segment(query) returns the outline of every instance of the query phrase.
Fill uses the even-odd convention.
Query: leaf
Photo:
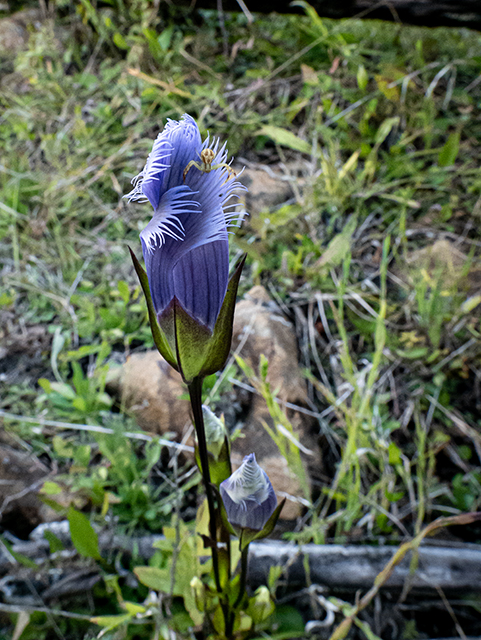
[[[11,556],[21,565],[31,569],[38,569],[38,565],[31,559],[24,555],[18,552],[14,551],[12,545],[6,540],[0,537],[0,541],[6,548]]]
[[[257,132],[257,135],[265,135],[273,140],[278,144],[303,153],[310,154],[312,153],[312,147],[307,141],[303,140],[288,130],[274,126],[267,125]]]
[[[171,42],[172,37],[174,30],[174,25],[170,25],[170,26],[163,30],[157,38],[157,41],[160,47],[164,52],[168,50]]]
[[[170,569],[160,569],[156,567],[139,566],[134,568],[134,572],[140,582],[149,588],[158,591],[168,594],[170,592],[172,579],[171,578],[171,573]],[[174,595],[182,595],[182,593],[176,593],[174,588]]]
[[[62,487],[58,483],[50,481],[46,481],[42,486],[39,492],[43,495],[57,495],[62,493]],[[55,451],[55,446],[54,449]]]
[[[83,513],[79,512],[70,506],[67,514],[72,542],[77,550],[82,556],[92,558],[96,560],[101,560],[98,544],[98,536],[88,519]]]
[[[113,41],[116,46],[120,49],[125,50],[127,50],[129,47],[125,39],[120,32],[116,32],[113,36]]]
[[[368,75],[364,65],[360,64],[358,68],[357,75],[357,81],[359,89],[363,91],[366,89],[368,81]]]
[[[351,243],[351,238],[356,228],[357,220],[354,215],[345,226],[341,233],[335,236],[331,241],[321,257],[316,264],[316,268],[322,267],[328,265],[335,266],[341,263],[350,251]]]
[[[378,88],[381,92],[388,100],[395,101],[399,101],[400,96],[398,86],[390,86],[392,83],[392,79],[385,77],[381,75],[375,75],[375,80],[377,84]]]
[[[128,613],[126,614],[99,616],[90,618],[91,622],[105,628],[109,630],[113,629],[124,623],[129,622],[132,618],[134,616]]]
[[[14,632],[11,640],[19,640],[30,621],[31,613],[26,611],[20,611],[16,622]]]
[[[460,131],[456,131],[450,135],[441,150],[438,157],[438,165],[441,167],[445,167],[450,166],[454,164],[457,157],[459,151],[460,139]]]
[[[396,117],[392,117],[385,119],[379,127],[376,133],[375,144],[378,146],[382,144],[387,137],[391,132],[394,127],[398,125],[400,119],[397,115]]]
[[[400,450],[394,442],[390,442],[388,449],[389,459],[389,464],[394,465],[398,465],[402,463],[401,456],[401,452]]]
[[[74,448],[71,443],[67,442],[60,436],[55,435],[52,441],[53,448],[56,454],[61,457],[66,458],[73,458],[74,454]],[[48,495],[54,495],[60,493],[62,489],[57,483],[50,481],[45,482],[42,488],[42,492]]]
[[[39,378],[37,382],[38,382],[38,385],[42,388],[45,393],[50,394],[52,393],[52,386],[51,381],[45,378]]]
[[[128,613],[132,615],[136,615],[140,613],[144,613],[146,612],[146,608],[145,606],[134,603],[127,601],[123,601],[123,605]]]
[[[62,542],[55,534],[48,530],[44,531],[44,538],[48,541],[50,549],[51,554],[64,550],[64,546]]]
[[[128,284],[125,281],[121,280],[117,282],[117,288],[120,295],[124,303],[127,304],[129,301],[130,296],[130,292]]]

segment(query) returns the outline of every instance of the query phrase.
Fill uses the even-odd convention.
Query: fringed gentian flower
[[[243,463],[229,478],[220,484],[220,492],[224,505],[228,521],[232,525],[241,529],[249,529],[260,532],[264,527],[276,508],[277,504],[277,499],[270,481],[267,475],[256,462],[255,454],[253,453],[245,457]]]
[[[157,138],[143,170],[133,181],[134,189],[126,196],[131,201],[149,201],[154,210],[152,219],[140,235],[153,309],[161,331],[156,343],[163,356],[181,372],[186,382],[213,373],[223,366],[230,346],[231,328],[227,320],[232,317],[238,278],[233,287],[233,295],[227,296],[229,261],[228,236],[227,228],[239,219],[239,213],[228,213],[237,205],[228,203],[242,185],[235,181],[232,169],[226,164],[227,154],[225,146],[220,147],[218,140],[202,142],[198,127],[192,117],[185,114],[180,121],[168,121],[163,131]],[[215,335],[216,324],[225,325],[222,334]],[[142,279],[138,263],[134,260],[137,271]],[[224,299],[228,308],[222,314]],[[228,341],[227,352],[223,345]]]

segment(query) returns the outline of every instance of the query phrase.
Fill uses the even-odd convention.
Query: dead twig
[[[373,599],[378,593],[380,589],[387,581],[391,575],[394,569],[403,559],[409,551],[417,551],[424,538],[432,534],[439,529],[449,526],[456,525],[464,525],[481,520],[481,512],[475,512],[449,517],[443,517],[439,518],[427,526],[415,537],[411,540],[401,545],[382,571],[377,576],[371,589],[362,597],[349,615],[339,624],[331,635],[329,640],[341,640],[346,637],[355,619],[358,615]]]

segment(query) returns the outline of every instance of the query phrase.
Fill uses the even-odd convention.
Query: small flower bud
[[[268,618],[275,610],[275,606],[270,595],[269,589],[265,586],[260,586],[256,591],[253,597],[249,600],[249,604],[247,612],[251,617],[255,624],[259,624]]]
[[[242,465],[226,480],[221,483],[220,492],[225,508],[228,520],[232,525],[257,531],[261,531],[276,508],[277,499],[268,476],[257,464],[254,452],[244,458]]]
[[[205,587],[201,580],[195,575],[190,582],[190,586],[194,596],[197,609],[202,612],[204,609],[205,591]]]
[[[204,405],[202,406],[207,446],[208,450],[217,462],[218,459],[227,434],[223,421],[214,414],[209,407]]]

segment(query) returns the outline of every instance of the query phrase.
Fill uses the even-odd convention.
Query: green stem
[[[248,561],[248,545],[242,550],[241,561],[241,569],[239,585],[239,591],[235,602],[231,609],[228,623],[226,623],[226,637],[230,639],[233,634],[233,628],[235,620],[236,611],[242,601],[246,591]]]
[[[241,569],[239,587],[239,592],[233,607],[234,610],[239,606],[245,594],[246,590],[247,577],[248,559],[248,545],[242,550],[241,561]]]
[[[202,476],[205,488],[209,512],[209,531],[212,547],[212,556],[214,576],[216,587],[218,593],[222,592],[219,573],[219,564],[217,542],[216,522],[217,520],[213,492],[212,492],[206,440],[202,408],[202,379],[197,377],[188,386],[197,437]]]

